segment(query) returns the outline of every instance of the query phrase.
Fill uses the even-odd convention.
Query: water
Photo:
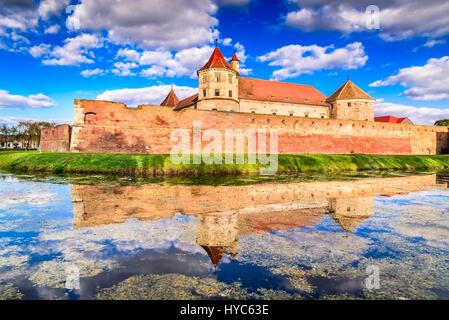
[[[0,174],[0,299],[449,299],[449,202],[448,177],[431,174],[393,175],[364,174],[327,177],[322,176],[217,178],[213,180],[135,180],[124,178],[82,177],[55,177]]]

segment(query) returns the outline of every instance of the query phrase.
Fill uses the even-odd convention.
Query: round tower
[[[207,110],[228,111],[239,112],[238,87],[239,75],[238,68],[238,60],[235,54],[232,62],[230,63],[237,67],[237,70],[227,62],[218,48],[218,46],[216,46],[208,62],[201,68],[197,72],[199,80],[199,87],[197,109]]]

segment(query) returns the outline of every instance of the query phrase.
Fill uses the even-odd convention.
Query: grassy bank
[[[165,175],[169,176],[186,175],[225,175],[258,173],[260,168],[265,166],[259,164],[252,165],[246,164],[219,165],[195,164],[188,165],[182,164],[176,165],[171,162],[169,155],[117,154],[89,154],[37,152],[39,151],[17,152],[0,152],[0,170],[15,172],[81,173],[88,174],[105,174],[139,176],[152,176]],[[391,155],[291,155],[280,154],[278,162],[278,173],[293,172],[333,172],[371,170],[398,170],[449,171],[449,155],[413,155],[409,156]]]

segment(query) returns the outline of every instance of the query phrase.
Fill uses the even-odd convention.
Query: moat
[[[0,299],[402,299],[449,299],[449,175],[425,173],[362,173],[334,176],[226,177],[204,180],[175,179],[171,180],[151,180],[90,176],[47,176],[0,173]]]

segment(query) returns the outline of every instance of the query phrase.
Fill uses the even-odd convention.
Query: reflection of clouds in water
[[[384,214],[380,215],[376,222],[384,225],[400,236],[405,237],[422,238],[425,242],[427,246],[432,246],[441,249],[449,250],[449,192],[446,190],[430,190],[404,195],[398,195],[391,198],[376,197],[376,205]],[[401,217],[398,219],[390,219],[390,215],[386,211]]]
[[[20,180],[11,176],[0,175],[0,209],[6,209],[14,205],[21,204],[40,206],[47,204],[48,202],[56,200],[58,197],[56,193],[50,191],[50,184],[37,183]]]

